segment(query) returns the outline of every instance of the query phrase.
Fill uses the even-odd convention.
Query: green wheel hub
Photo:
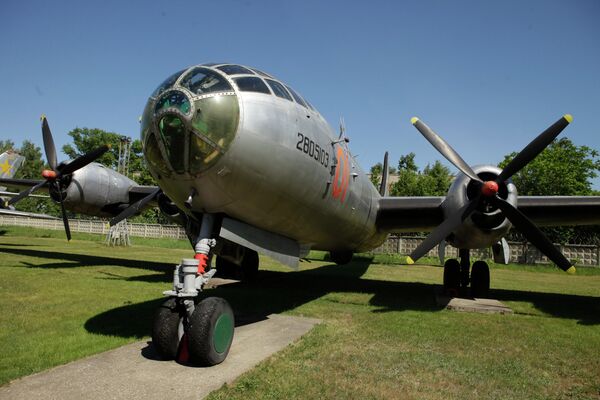
[[[233,320],[230,315],[226,314],[220,315],[215,324],[213,335],[213,342],[214,348],[217,353],[221,353],[225,352],[228,348],[233,336],[234,328],[233,324]]]

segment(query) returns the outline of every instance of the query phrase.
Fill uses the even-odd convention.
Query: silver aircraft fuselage
[[[142,120],[142,138],[149,169],[166,195],[182,210],[186,210],[184,203],[193,192],[191,211],[197,213],[222,213],[256,227],[285,236],[313,249],[362,251],[375,247],[384,241],[386,234],[377,231],[375,225],[379,194],[350,153],[344,140],[339,140],[323,117],[313,107],[280,81],[259,71],[232,65],[203,65],[190,68],[171,77],[156,90],[148,101]],[[243,73],[232,73],[232,67],[240,67]]]

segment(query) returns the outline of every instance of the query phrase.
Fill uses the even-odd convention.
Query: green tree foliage
[[[596,177],[600,168],[600,155],[597,151],[586,146],[576,146],[569,138],[562,138],[553,142],[540,154],[524,168],[512,177],[518,191],[519,195],[549,195],[579,196],[596,195],[599,194],[593,190],[591,180]],[[544,232],[553,242],[564,243],[600,243],[600,227],[581,226],[576,228],[570,227],[542,228]],[[503,168],[518,154],[514,152],[505,156],[499,167]],[[514,235],[513,239],[518,239],[519,235]]]
[[[15,150],[15,147],[14,142],[13,142],[9,139],[7,140],[0,140],[0,154],[8,150]]]
[[[73,144],[68,144],[63,146],[63,151],[71,160],[101,146],[107,144],[112,148],[96,161],[108,167],[116,170],[118,166],[119,144],[123,135],[94,128],[75,128],[67,134],[73,138]],[[139,184],[144,185],[154,185],[156,184],[145,165],[142,150],[142,144],[140,140],[134,140],[132,143],[129,162],[129,172],[128,176]]]
[[[383,167],[382,163],[377,163],[371,167],[370,172],[370,179],[374,186],[375,186],[378,190],[380,185]],[[396,174],[397,172],[396,168],[388,166],[388,171],[390,175]]]
[[[600,169],[600,161],[598,152],[586,146],[576,146],[569,138],[562,138],[553,142],[540,154],[524,168],[512,177],[520,195],[590,195],[594,194],[591,180],[598,176],[597,173]],[[514,152],[506,156],[499,166],[503,168],[518,154]]]
[[[428,164],[421,172],[414,161],[415,153],[410,153],[400,157],[398,165],[398,179],[392,186],[390,191],[392,196],[443,196],[447,194],[452,178],[449,169],[438,161],[432,165]]]

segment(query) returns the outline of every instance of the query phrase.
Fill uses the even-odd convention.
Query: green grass
[[[379,258],[358,257],[347,267],[332,266],[320,253],[313,253],[296,273],[263,257],[259,280],[252,284],[235,284],[211,290],[206,294],[226,297],[236,312],[250,318],[277,312],[321,318],[323,322],[296,343],[263,362],[231,384],[211,394],[210,399],[292,398],[521,399],[600,399],[600,271],[588,269],[583,275],[571,276],[547,267],[495,266],[491,269],[493,296],[515,309],[515,315],[491,315],[451,312],[436,306],[433,293],[443,274],[442,267],[378,264]],[[160,293],[170,285],[172,266],[191,253],[185,240],[179,249],[177,243],[148,239],[130,248],[108,248],[98,239],[78,236],[68,245],[59,231],[56,236],[28,229],[22,231],[6,228],[0,241],[0,383],[149,336],[153,310],[162,300]]]

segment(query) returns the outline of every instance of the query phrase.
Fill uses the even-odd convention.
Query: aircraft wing
[[[600,225],[600,196],[519,196],[517,208],[537,225],[544,226],[593,225]],[[424,232],[431,231],[444,221],[444,217],[442,207],[445,197],[381,197],[379,201],[379,207],[376,224],[380,230],[391,232]]]
[[[42,180],[24,179],[0,178],[0,186],[4,186],[10,189],[13,189],[19,191],[25,190],[31,188],[31,187],[43,182]],[[48,192],[48,188],[44,186],[39,189],[43,191]]]
[[[0,208],[0,215],[5,215],[16,216],[33,218],[46,219],[60,219],[46,214],[40,214],[27,212],[8,209],[4,209]]]

